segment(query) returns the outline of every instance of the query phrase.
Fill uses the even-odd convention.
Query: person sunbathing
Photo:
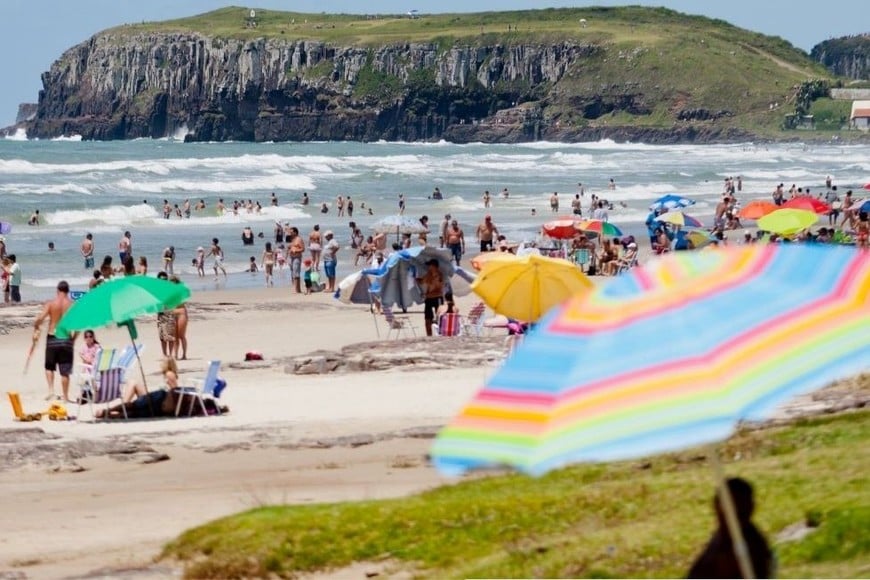
[[[178,387],[178,370],[175,360],[170,357],[165,357],[161,362],[161,371],[165,384],[163,388],[149,391],[143,384],[132,383],[125,389],[120,403],[106,409],[101,409],[94,415],[98,418],[123,416],[122,407],[126,408],[127,417],[152,417],[173,415],[175,410],[175,401],[169,399],[170,392]]]

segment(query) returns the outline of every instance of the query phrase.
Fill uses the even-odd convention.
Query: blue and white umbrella
[[[429,229],[418,220],[408,217],[400,215],[391,215],[378,220],[372,227],[373,231],[378,233],[397,234],[411,234],[428,233]]]
[[[660,210],[665,208],[669,209],[673,209],[687,207],[695,204],[694,200],[675,194],[668,194],[658,199],[650,205],[650,211]]]
[[[389,306],[395,305],[401,308],[405,308],[424,302],[424,295],[416,281],[417,277],[422,276],[426,269],[426,263],[434,258],[438,263],[442,274],[445,281],[449,281],[455,272],[451,251],[425,246],[419,246],[392,253],[380,267],[362,270],[362,274],[373,277],[371,289],[372,293],[379,297],[382,304]]]

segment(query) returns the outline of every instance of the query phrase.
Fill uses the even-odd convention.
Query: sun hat
[[[627,247],[630,248],[637,248],[637,244],[634,242],[630,242]]]
[[[329,237],[334,235],[333,231],[329,230],[328,230],[323,233],[324,237]]]

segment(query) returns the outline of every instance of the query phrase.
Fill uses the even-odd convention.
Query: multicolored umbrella
[[[537,475],[573,462],[623,460],[719,441],[729,436],[740,420],[763,420],[787,398],[822,387],[836,379],[870,369],[870,259],[851,248],[812,245],[756,245],[702,252],[677,252],[649,262],[570,300],[544,318],[453,422],[439,434],[431,450],[434,463],[443,473],[454,474],[473,468],[504,464]]]
[[[576,229],[586,232],[596,233],[600,236],[611,237],[617,237],[623,235],[621,230],[617,226],[605,221],[593,219],[589,219],[580,222],[575,225]]]
[[[480,274],[471,286],[472,291],[479,295],[496,313],[525,322],[536,322],[548,311],[571,297],[588,292],[593,286],[592,281],[573,263],[563,259],[546,257],[534,254],[530,254],[519,258],[506,260],[490,260],[483,267]]]
[[[774,203],[764,200],[752,200],[738,211],[738,217],[744,219],[757,220],[781,208]]]
[[[574,238],[577,234],[577,230],[575,226],[580,220],[570,217],[563,217],[545,223],[542,227],[543,234],[551,238],[561,240]]]
[[[656,221],[687,227],[704,227],[701,221],[680,211],[669,211],[656,218]]]
[[[702,230],[688,230],[684,231],[678,232],[678,237],[680,234],[691,243],[694,249],[700,249],[712,243],[715,239],[710,233]]]
[[[823,201],[809,196],[797,196],[784,203],[781,207],[789,209],[800,209],[813,212],[818,214],[825,215],[831,211],[831,206]]]
[[[662,196],[650,205],[650,210],[652,211],[664,209],[676,209],[690,206],[695,204],[695,201],[689,198],[674,194],[667,194],[669,195]]]
[[[784,208],[775,211],[757,220],[757,226],[761,230],[785,236],[793,235],[814,225],[819,219],[819,215],[812,211]]]

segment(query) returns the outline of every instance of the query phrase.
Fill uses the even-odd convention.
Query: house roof
[[[865,100],[863,101],[853,101],[851,115],[850,119],[863,118],[870,118],[870,101]]]

